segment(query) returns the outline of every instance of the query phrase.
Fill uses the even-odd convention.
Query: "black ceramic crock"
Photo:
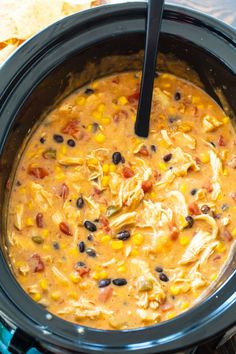
[[[133,2],[116,5],[106,6],[73,15],[54,24],[25,43],[15,54],[10,57],[0,70],[0,200],[1,236],[0,267],[0,316],[5,325],[16,331],[11,344],[11,351],[17,353],[26,353],[28,345],[33,344],[44,352],[48,350],[54,353],[96,353],[101,352],[109,354],[122,353],[160,353],[179,352],[210,339],[224,332],[235,324],[236,312],[236,299],[235,286],[236,282],[235,259],[231,262],[227,271],[210,296],[200,304],[174,319],[157,325],[133,330],[115,331],[103,331],[72,324],[49,314],[40,306],[32,301],[16,282],[8,265],[6,246],[6,208],[11,180],[9,177],[18,157],[23,140],[42,115],[46,111],[65,93],[69,93],[74,87],[106,74],[136,67],[135,54],[144,48],[144,39],[146,19],[146,2]],[[235,30],[216,20],[184,8],[169,5],[165,7],[160,46],[163,53],[175,53],[177,58],[185,61],[197,72],[207,91],[216,99],[214,88],[218,87],[222,90],[232,110],[236,115],[236,35]],[[105,60],[105,70],[102,64],[104,57],[118,55],[118,60],[114,61]],[[17,342],[21,342],[21,350],[17,346]],[[126,66],[123,62],[126,57]]]

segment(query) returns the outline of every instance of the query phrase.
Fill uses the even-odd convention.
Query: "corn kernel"
[[[196,107],[200,110],[204,109],[204,105],[202,104],[201,104]]]
[[[105,213],[107,209],[107,207],[106,206],[101,204],[100,206],[100,210],[101,214]],[[81,226],[82,226],[82,225],[81,224]]]
[[[221,242],[220,241],[216,247],[216,251],[220,253],[222,253],[226,251],[226,249],[225,245]]]
[[[169,314],[168,312],[167,319],[169,320],[175,317],[176,315],[176,313],[174,312],[170,312]]]
[[[66,249],[67,247],[68,246],[64,243],[60,243],[60,248],[62,249]]]
[[[32,218],[30,217],[26,218],[26,222],[25,220],[26,226],[33,226],[34,224],[34,222]]]
[[[116,166],[114,164],[110,164],[109,167],[109,172],[115,172],[116,170]]]
[[[78,296],[76,292],[71,292],[67,295],[72,299],[77,300],[78,298]]]
[[[98,160],[95,158],[89,158],[87,161],[88,168],[89,167],[96,167],[98,164]]]
[[[32,210],[33,208],[33,203],[31,202],[29,202],[27,206],[28,208],[28,209]]]
[[[47,290],[48,286],[47,280],[45,279],[41,279],[39,283],[40,287],[44,290]]]
[[[96,120],[100,121],[100,120],[102,117],[102,113],[98,111],[94,111],[92,114],[93,118]]]
[[[108,273],[104,270],[102,270],[99,274],[99,279],[106,279],[108,277]]]
[[[47,229],[43,229],[41,233],[41,234],[44,238],[48,237],[49,234],[49,230]]]
[[[93,130],[93,126],[94,125],[90,124],[87,126],[87,131],[90,132],[94,131]]]
[[[84,105],[86,100],[85,97],[81,96],[80,96],[76,99],[75,103],[78,105],[83,106]]]
[[[184,310],[188,308],[189,308],[190,305],[189,302],[185,301],[187,302],[183,302],[180,307],[182,309],[180,310]]]
[[[139,253],[137,249],[135,248],[136,249],[132,249],[131,254],[132,257],[136,257],[138,254]]]
[[[151,199],[156,199],[157,198],[157,194],[155,192],[151,192],[150,195]]]
[[[187,123],[182,123],[178,128],[179,130],[185,133],[190,132],[192,130],[192,126],[191,126]]]
[[[92,274],[92,278],[95,280],[98,280],[99,278],[99,272],[93,272]]]
[[[96,142],[99,143],[103,143],[105,141],[105,137],[104,134],[100,133],[96,135],[95,138]]]
[[[123,266],[118,267],[118,269],[117,269],[119,273],[125,273],[126,272],[126,268],[125,265],[121,265]]]
[[[226,176],[230,175],[229,174],[228,170],[225,168],[223,171],[223,175]]]
[[[210,281],[215,281],[217,277],[217,274],[212,274],[210,278],[212,280]]]
[[[103,113],[105,109],[105,105],[104,104],[100,104],[97,109],[99,112]]]
[[[98,82],[94,82],[91,86],[94,90],[95,89],[98,87]]]
[[[105,117],[101,119],[101,123],[104,125],[109,125],[111,122],[111,118],[109,117]]]
[[[104,235],[103,237],[102,235],[101,241],[102,243],[106,243],[110,241],[111,239],[112,238],[108,235]]]
[[[102,186],[105,187],[107,187],[109,184],[110,179],[109,176],[105,176],[103,177],[101,183],[102,181]]]
[[[136,120],[136,116],[135,115],[131,115],[131,119],[134,123]]]
[[[77,284],[81,279],[81,278],[77,272],[73,272],[71,273],[70,273],[69,277],[71,281],[75,284]]]
[[[36,293],[32,295],[32,299],[37,302],[41,300],[42,297],[40,293]]]
[[[43,250],[48,251],[50,251],[50,246],[48,245],[43,245]]]
[[[111,241],[111,247],[115,250],[121,250],[124,246],[124,244],[122,240],[115,240]]]
[[[108,174],[109,170],[109,165],[107,164],[103,164],[102,169],[102,170],[104,174]]]
[[[123,105],[127,104],[128,102],[127,98],[124,96],[122,96],[118,98],[118,104]]]
[[[180,190],[184,195],[186,193],[187,187],[185,183],[182,183],[180,186]]]
[[[159,164],[158,165],[161,170],[166,171],[168,168],[165,164],[164,162],[159,162]]]
[[[221,194],[220,192],[217,198],[218,201],[222,200],[223,198],[222,192]]]
[[[59,149],[59,154],[64,155],[67,153],[67,147],[63,145],[64,146],[60,146],[62,147]]]
[[[206,164],[207,163],[210,161],[209,155],[206,153],[202,153],[201,152],[200,157],[201,162]]]
[[[200,97],[196,96],[193,96],[192,99],[192,103],[195,104],[199,103],[200,101]]]
[[[171,295],[176,296],[180,294],[180,288],[176,286],[172,286],[171,285],[170,290]]]
[[[144,237],[141,233],[137,233],[133,235],[132,239],[133,243],[137,246],[140,246],[144,241]]]
[[[60,293],[58,292],[54,292],[51,294],[51,298],[55,301],[57,301],[60,297]]]
[[[230,118],[227,116],[223,118],[223,123],[226,124],[229,122]]]
[[[232,234],[235,238],[236,236],[236,228],[234,228],[232,232]],[[235,206],[235,208],[236,208],[236,207]]]
[[[68,253],[73,256],[77,256],[78,254],[78,250],[75,246],[74,248],[69,249]]]
[[[184,236],[180,236],[179,241],[179,243],[183,246],[187,246],[188,245],[190,241],[189,241],[188,237]]]

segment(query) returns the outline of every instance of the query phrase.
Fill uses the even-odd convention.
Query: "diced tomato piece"
[[[219,147],[220,146],[226,146],[225,140],[223,136],[221,134],[218,140]]]
[[[65,222],[61,222],[59,225],[59,227],[60,231],[66,235],[70,236],[72,235],[69,227]]]
[[[127,97],[128,100],[130,104],[137,104],[140,96],[140,92],[138,91],[133,94]]]
[[[233,240],[233,237],[231,233],[226,229],[224,229],[221,235],[223,239],[229,242]]]
[[[59,195],[64,201],[66,200],[69,194],[69,187],[64,183],[63,183],[60,188]]]
[[[139,155],[140,154],[143,156],[149,156],[149,152],[146,146],[144,144],[144,147],[143,145],[139,151]]]
[[[202,187],[202,188],[206,189],[208,193],[210,193],[214,190],[213,189],[211,181],[208,181],[204,183]]]
[[[84,267],[82,267],[77,270],[78,271],[80,276],[83,277],[86,275],[88,275],[90,271],[90,268]]]
[[[103,288],[102,289],[101,287],[98,298],[99,300],[100,301],[104,303],[108,301],[111,297],[113,292],[113,289],[109,286]]]
[[[109,233],[110,232],[109,221],[106,217],[102,216],[101,216],[99,220],[99,221],[102,226],[103,230],[105,233]]]
[[[43,215],[42,213],[38,213],[36,216],[36,224],[38,228],[43,228],[44,226],[43,219]]]
[[[230,192],[230,196],[236,203],[236,192],[232,192],[231,194]]]
[[[44,271],[45,268],[44,263],[41,258],[39,254],[33,254],[31,257],[29,262],[33,272],[40,272]]]
[[[49,175],[48,171],[45,169],[41,167],[35,167],[29,166],[28,169],[28,174],[35,177],[35,178],[42,179]]]
[[[170,231],[169,235],[172,240],[176,240],[177,239],[179,235],[179,231],[176,225],[173,220],[172,221],[168,223],[168,226]]]
[[[167,312],[173,309],[174,307],[174,305],[170,303],[166,303],[162,305],[161,306],[160,308],[162,312]]]
[[[120,121],[128,118],[128,112],[124,110],[122,110],[118,111],[118,112],[114,114],[113,119],[115,123],[118,123]]]
[[[79,122],[79,120],[75,119],[73,119],[67,123],[61,130],[62,133],[65,134],[71,135],[72,137],[77,138],[76,134],[80,131]]]
[[[134,171],[129,167],[124,167],[122,171],[123,177],[126,178],[130,178],[134,176]]]
[[[191,203],[188,205],[189,212],[193,215],[200,215],[201,213],[201,212],[197,203],[195,202]]]
[[[152,187],[152,182],[149,180],[145,181],[143,181],[142,184],[142,188],[144,193],[147,193],[151,191]]]

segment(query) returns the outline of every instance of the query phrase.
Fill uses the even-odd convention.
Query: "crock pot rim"
[[[233,312],[234,314],[236,309],[235,299],[235,295],[229,285],[236,281],[236,274],[233,274],[223,287],[219,289],[216,293],[211,296],[203,303],[185,313],[170,321],[156,325],[132,330],[118,331],[106,331],[75,325],[53,316],[51,323],[57,322],[75,329],[85,329],[85,332],[95,333],[103,335],[109,333],[109,336],[113,337],[113,335],[120,336],[123,334],[138,336],[145,332],[153,330],[160,331],[161,328],[174,325],[179,328],[181,328],[180,321],[183,321],[186,316],[194,318],[194,314],[198,311],[203,311],[203,307],[207,308],[207,306],[215,300],[216,304],[219,304],[219,298],[224,298],[223,293],[228,290],[229,293],[232,293],[225,306]],[[165,11],[175,12],[184,11],[185,14],[204,21],[210,25],[214,25],[217,30],[227,36],[230,42],[235,44],[234,38],[235,36],[235,30],[222,24],[210,17],[200,13],[180,7],[171,5],[166,5]],[[100,12],[100,16],[104,12],[108,11],[107,8],[110,8],[111,12],[115,13],[116,9],[119,10],[123,9],[128,10],[132,10],[134,6],[139,6],[140,11],[144,11],[146,7],[146,3],[140,2],[135,3],[130,3],[105,6],[98,9],[87,10],[87,15],[91,16],[96,13]],[[33,45],[36,40],[43,34],[41,33],[48,31],[48,29],[46,29],[28,41],[12,55],[2,67],[1,70],[5,70],[14,62],[24,49],[26,46]],[[31,336],[37,336],[41,341],[51,342],[50,336],[45,335],[45,328],[50,324],[45,316],[45,321],[43,324],[44,328],[41,332],[39,327],[35,325],[35,328],[29,326],[25,329],[29,331]],[[47,311],[43,310],[26,295],[11,274],[11,276],[16,283],[22,296],[27,296],[30,302],[30,306],[46,315]],[[1,256],[0,263],[7,272],[9,271],[7,264],[1,251]],[[81,352],[89,343],[83,345],[83,334],[80,332],[80,338]],[[55,325],[55,332],[51,332],[59,338],[60,338],[59,342],[63,345],[63,340],[57,332],[57,325]],[[115,354],[114,342],[113,344],[111,340],[110,346],[107,347],[107,354],[112,349]],[[162,353],[168,351],[168,346],[162,346]],[[21,326],[21,324],[17,317],[14,320],[17,326]],[[55,25],[66,21],[67,19],[64,19],[49,27],[51,28]],[[79,17],[84,16],[85,13],[70,16],[68,19],[73,16]],[[25,312],[24,315],[28,322],[32,321]],[[189,344],[186,343],[186,346],[194,344],[194,341],[198,341],[198,337]],[[137,352],[143,349],[137,344]],[[149,343],[151,348],[156,339],[152,339],[152,343]],[[129,342],[126,343],[128,347],[130,343],[131,338],[129,338]],[[95,347],[96,343],[91,343],[91,346]],[[142,345],[147,343],[142,339]],[[232,323],[225,323],[226,327]],[[2,288],[7,300],[8,297]],[[219,332],[224,328],[218,328]],[[93,349],[94,348],[90,348],[92,353]],[[119,342],[119,338],[115,339]],[[101,350],[105,350],[103,346]]]

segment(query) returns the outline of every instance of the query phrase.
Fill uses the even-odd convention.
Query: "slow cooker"
[[[147,5],[144,1],[103,6],[70,16],[52,25],[28,41],[10,57],[0,70],[0,194],[1,234],[0,267],[1,271],[0,284],[0,315],[2,323],[13,333],[9,346],[11,353],[26,353],[29,348],[33,346],[43,353],[83,353],[92,354],[101,352],[110,354],[121,353],[147,354],[152,353],[179,353],[224,333],[236,324],[236,273],[235,269],[236,257],[233,256],[226,270],[208,296],[201,302],[185,313],[167,322],[148,327],[131,330],[115,331],[98,330],[67,322],[52,315],[39,305],[33,302],[17,283],[10,269],[7,254],[7,207],[11,183],[17,162],[29,134],[42,117],[63,97],[91,80],[111,73],[140,68],[142,64],[142,51],[144,47]],[[225,108],[232,119],[236,113],[236,31],[217,20],[187,9],[167,4],[164,13],[160,44],[160,51],[165,54],[173,54],[177,60],[184,61],[198,76],[206,91]],[[165,70],[165,60],[162,64]]]

